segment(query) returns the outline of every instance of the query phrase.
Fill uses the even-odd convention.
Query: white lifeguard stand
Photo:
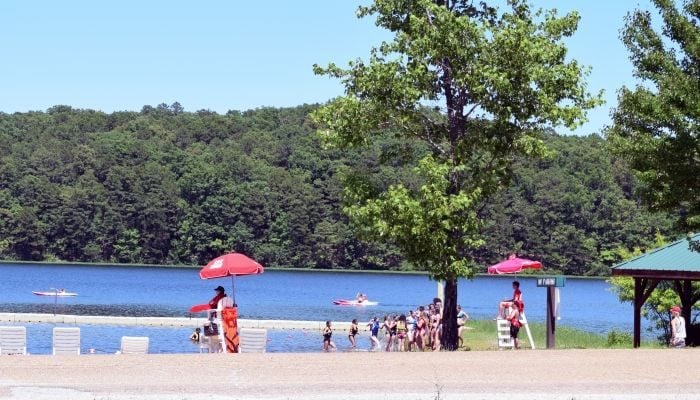
[[[496,320],[497,328],[498,348],[513,348],[514,344],[512,339],[510,336],[510,321],[500,317]],[[526,316],[524,312],[522,312],[519,319],[521,326],[521,332],[524,327],[527,334],[530,345],[533,350],[535,349],[534,343]],[[507,307],[505,311],[507,315],[511,307]]]
[[[218,328],[218,335],[207,336],[203,333],[200,344],[200,353],[206,351],[210,353],[216,353],[225,352],[225,345],[224,330],[222,314],[223,309],[234,306],[233,300],[229,297],[223,297],[217,304],[217,308],[207,310],[207,324],[215,323]]]

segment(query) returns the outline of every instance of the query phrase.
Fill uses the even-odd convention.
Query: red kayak
[[[352,306],[369,306],[378,305],[378,302],[374,301],[363,300],[363,301],[354,300],[338,299],[340,300],[335,300],[334,299],[333,304],[337,305]]]

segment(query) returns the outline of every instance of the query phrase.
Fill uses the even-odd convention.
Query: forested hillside
[[[361,168],[388,183],[398,177],[410,180],[411,158],[389,166],[381,165],[378,152],[344,153],[322,149],[308,117],[314,106],[279,109],[267,108],[221,115],[207,111],[186,112],[177,104],[144,107],[140,112],[105,113],[59,105],[44,112],[0,114],[0,259],[177,264],[201,264],[227,250],[245,252],[269,267],[384,269],[410,269],[390,244],[371,245],[357,240],[341,211],[341,188],[337,171],[342,167]],[[602,138],[549,135],[544,139],[555,155],[543,161],[519,163],[514,184],[482,209],[489,222],[485,229],[486,245],[474,256],[478,263],[489,264],[516,250],[521,255],[543,260],[548,270],[580,275],[605,274],[621,249],[642,246],[652,242],[656,232],[673,237],[670,217],[645,212],[634,195],[635,182],[628,169],[605,151]],[[388,139],[378,146],[403,146]]]

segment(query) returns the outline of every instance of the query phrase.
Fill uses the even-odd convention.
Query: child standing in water
[[[351,325],[349,333],[348,338],[351,344],[351,349],[355,349],[356,347],[356,341],[355,337],[357,334],[359,330],[357,323],[357,319],[353,319]]]
[[[201,330],[198,326],[192,334],[191,333],[190,339],[192,342],[199,343],[201,340]]]
[[[332,336],[331,321],[326,321],[326,325],[323,330],[323,349],[326,353],[327,352],[331,349],[331,347],[334,351],[336,348],[335,344],[332,342],[331,338]]]
[[[380,344],[378,338],[378,334],[380,326],[378,322],[377,317],[375,317],[366,325],[370,328],[371,334],[370,338],[371,342],[371,346],[370,351],[372,351],[379,348]]]

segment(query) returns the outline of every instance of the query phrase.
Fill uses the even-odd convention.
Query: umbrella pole
[[[234,306],[236,306],[235,295],[235,274],[233,274],[231,275],[232,281],[232,292],[231,294]]]

